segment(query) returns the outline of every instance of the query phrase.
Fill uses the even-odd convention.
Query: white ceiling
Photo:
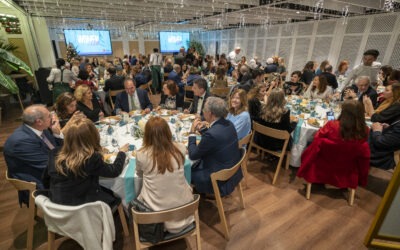
[[[172,0],[168,1],[162,0],[71,0],[67,1],[55,0],[13,0],[20,6],[33,16],[45,17],[50,29],[75,28],[88,28],[88,24],[95,29],[109,29],[124,32],[146,31],[151,32],[162,30],[186,30],[190,31],[208,29],[222,29],[242,26],[263,25],[333,18],[341,18],[345,16],[363,15],[400,10],[400,0]]]

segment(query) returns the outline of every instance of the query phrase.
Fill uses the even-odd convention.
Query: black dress
[[[85,116],[89,119],[94,122],[97,122],[99,119],[99,113],[102,111],[99,103],[97,99],[98,98],[93,97],[92,101],[93,107],[93,109],[91,109],[81,102],[78,102],[77,105],[77,109],[82,112],[83,112]]]
[[[377,122],[390,124],[400,119],[400,103],[398,102],[396,102],[384,110],[379,113],[376,113],[371,116],[371,121],[373,122]]]
[[[114,196],[112,191],[100,186],[99,181],[99,177],[117,177],[122,172],[126,156],[124,152],[119,152],[113,164],[109,164],[104,162],[101,154],[95,153],[87,160],[82,169],[84,176],[76,176],[64,167],[67,176],[57,173],[55,166],[55,161],[57,153],[57,149],[56,149],[49,153],[49,163],[47,168],[45,171],[43,181],[44,185],[50,189],[50,200],[55,203],[63,205],[77,206],[86,203],[97,201],[102,201],[108,204],[112,207],[120,202],[120,199]]]

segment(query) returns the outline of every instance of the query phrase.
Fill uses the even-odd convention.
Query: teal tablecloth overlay
[[[135,198],[136,198],[136,192],[134,182],[134,178],[136,166],[136,161],[135,159],[131,159],[129,162],[128,168],[125,174],[124,183],[125,181],[124,189],[125,187],[125,199],[127,204]]]
[[[124,178],[125,199],[125,200],[127,204],[131,201],[136,198],[137,191],[135,189],[135,180],[134,178],[136,170],[136,160],[132,158],[129,162],[128,168],[126,171]],[[191,167],[192,163],[189,159],[185,159],[184,168],[184,172],[185,178],[190,185],[191,182]]]
[[[296,144],[299,142],[300,134],[302,125],[304,121],[301,117],[300,119],[299,119],[294,132],[293,139],[293,143]]]

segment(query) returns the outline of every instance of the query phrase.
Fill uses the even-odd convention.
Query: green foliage
[[[196,52],[199,53],[200,56],[204,57],[205,55],[205,51],[203,45],[199,42],[195,40],[191,40],[188,44],[188,48],[189,47],[195,48]]]
[[[69,43],[67,47],[67,53],[66,51],[67,61],[70,62],[75,58],[78,57],[78,52],[75,46],[71,43]]]
[[[5,73],[11,70],[19,71],[17,70],[22,69],[27,73],[32,76],[34,76],[29,66],[24,62],[17,57],[12,54],[11,52],[16,50],[18,47],[12,44],[6,44],[3,39],[0,38],[0,85],[9,91],[13,94],[19,93],[18,85],[17,87],[16,83]]]

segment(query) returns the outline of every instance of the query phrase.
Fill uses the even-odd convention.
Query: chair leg
[[[48,231],[48,250],[54,250],[55,248],[55,233],[54,233],[50,231]]]
[[[287,152],[286,155],[286,160],[285,169],[288,170],[289,169],[290,157],[290,152]]]
[[[311,190],[311,186],[312,184],[311,183],[307,183],[306,190],[306,199],[309,200],[310,198]]]
[[[138,225],[134,220],[133,225],[133,226],[135,241],[135,248],[136,250],[140,250],[141,249],[141,245],[139,237]]]
[[[36,208],[34,199],[31,194],[31,192],[29,192],[30,196],[29,203],[30,207],[29,205],[28,218],[29,216],[28,220],[27,239],[27,249],[29,250],[33,249],[33,238],[34,224],[35,220],[34,219],[36,211]]]
[[[219,214],[221,221],[224,234],[226,240],[229,240],[229,233],[226,218],[224,212],[224,210],[222,202],[220,195],[215,195],[217,206]]]
[[[198,210],[196,210],[195,213],[196,229],[196,237],[197,249],[199,250],[203,249],[201,247],[201,240],[200,231],[200,227],[199,223],[200,223],[198,212]]]
[[[242,188],[241,183],[240,181],[237,187],[238,191],[241,204],[242,209],[246,208],[245,207],[244,198]]]
[[[281,156],[278,163],[277,168],[274,175],[272,183],[272,185],[275,185],[277,178],[279,174],[283,159],[283,156]]]
[[[247,154],[243,162],[241,168],[242,166],[242,170],[244,175],[244,182],[247,189],[248,187],[248,175],[247,164],[248,156]]]
[[[349,195],[349,205],[352,206],[353,206],[355,195],[355,189],[351,189],[350,187],[349,192],[350,192]]]
[[[118,207],[119,216],[120,218],[124,233],[125,236],[129,236],[129,230],[128,228],[126,219],[125,214],[121,203]]]

